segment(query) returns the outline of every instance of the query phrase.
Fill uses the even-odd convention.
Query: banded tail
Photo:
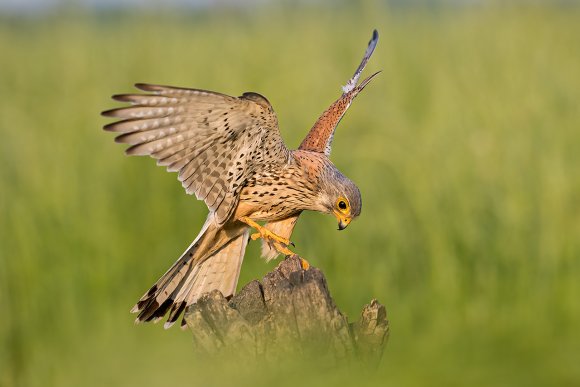
[[[202,294],[217,289],[226,297],[234,294],[238,281],[240,270],[248,240],[249,228],[244,225],[229,229],[218,228],[210,215],[197,237],[181,256],[171,267],[132,308],[131,313],[138,313],[135,323],[147,322],[151,321],[156,323],[169,313],[168,318],[163,328],[167,329],[173,325],[188,306],[196,302]],[[180,325],[184,326],[184,320]]]

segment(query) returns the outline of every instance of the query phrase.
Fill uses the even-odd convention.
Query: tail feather
[[[197,237],[195,239],[180,257],[169,269],[140,299],[131,310],[131,313],[139,313],[135,321],[137,323],[144,321],[150,321],[159,315],[162,311],[167,309],[172,303],[170,296],[179,285],[181,281],[191,269],[194,263],[196,255],[202,252],[199,248],[204,240],[215,236],[216,231],[211,216],[209,216]]]
[[[172,326],[186,307],[196,302],[199,297],[203,294],[216,289],[220,291],[226,297],[234,294],[237,284],[245,250],[248,240],[249,231],[246,228],[245,231],[233,238],[225,245],[202,262],[196,266],[196,271],[191,273],[185,281],[181,291],[177,296],[169,314],[167,321],[164,326],[166,329]]]
[[[130,312],[137,313],[136,323],[148,321],[157,322],[169,313],[168,319],[164,326],[168,328],[174,324],[188,305],[194,304],[202,294],[215,289],[219,290],[226,296],[232,295],[235,291],[242,261],[247,243],[249,230],[244,226],[226,231],[216,226],[211,214],[196,239],[173,265],[137,303]]]
[[[211,262],[205,262],[200,265],[200,272],[195,281],[195,292],[190,292],[187,299],[188,303],[192,303],[202,294],[215,289],[220,290],[224,296],[232,295],[235,291],[245,250],[248,242],[249,229],[246,228],[243,233],[233,239],[216,254],[211,257]]]
[[[140,311],[139,303],[147,300],[156,294],[158,294],[160,289],[165,287],[169,281],[174,280],[177,272],[183,271],[185,267],[190,263],[198,248],[203,238],[207,236],[208,229],[212,226],[211,217],[208,216],[198,235],[190,245],[179,258],[161,277],[141,298],[137,304],[133,308],[132,313]]]

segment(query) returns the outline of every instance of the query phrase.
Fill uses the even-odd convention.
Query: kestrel
[[[102,115],[122,119],[105,126],[105,130],[120,133],[114,140],[131,146],[125,151],[129,155],[146,155],[155,158],[158,164],[178,173],[178,178],[188,194],[193,194],[207,205],[210,213],[197,237],[167,272],[144,294],[130,312],[139,313],[135,322],[158,321],[169,313],[165,328],[172,326],[187,306],[193,304],[204,293],[217,289],[226,297],[234,295],[250,231],[256,229],[251,239],[262,238],[262,254],[268,261],[280,254],[291,255],[289,239],[301,212],[307,210],[332,214],[338,219],[338,228],[342,230],[361,213],[361,194],[356,185],[341,173],[329,159],[335,128],[353,100],[378,73],[373,74],[358,84],[359,77],[378,43],[378,34],[375,30],[360,64],[352,77],[343,88],[343,94],[321,115],[297,150],[288,149],[281,138],[276,115],[268,100],[258,93],[248,92],[239,97],[203,90],[144,84],[135,84],[145,94],[125,94],[112,96],[115,101],[128,102],[131,106],[104,111]]]

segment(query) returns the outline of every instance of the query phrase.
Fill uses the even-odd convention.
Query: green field
[[[296,9],[214,10],[176,14],[169,12],[94,15],[78,9],[58,16],[0,19],[0,386],[251,385],[355,385],[429,386],[580,386],[580,37],[580,9],[535,6],[507,8],[480,6],[451,9],[395,9],[366,2],[360,9],[317,6]],[[266,95],[277,111],[283,136],[291,148],[297,146],[320,112],[334,100],[357,65],[373,28],[379,29],[380,42],[366,72],[384,70],[357,99],[337,130],[331,159],[361,187],[364,205],[361,217],[344,232],[337,232],[334,218],[310,213],[302,217],[293,238],[298,252],[325,272],[337,305],[355,321],[362,306],[375,296],[387,306],[392,334],[379,369],[371,374],[355,369],[317,370],[315,365],[275,369],[249,368],[240,373],[229,363],[193,358],[190,334],[174,329],[165,332],[161,326],[134,326],[129,308],[195,237],[207,213],[203,204],[184,194],[175,174],[168,174],[150,159],[126,158],[111,134],[100,129],[107,122],[98,112],[118,105],[109,100],[110,94],[131,92],[133,82],[148,82],[209,89],[235,95],[252,90]],[[274,266],[258,259],[258,244],[250,243],[239,284],[261,276]]]

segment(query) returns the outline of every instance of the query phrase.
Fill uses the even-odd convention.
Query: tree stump
[[[236,353],[240,358],[265,360],[275,362],[285,359],[288,355],[315,356],[317,360],[336,365],[355,359],[360,359],[366,364],[378,364],[388,337],[389,326],[384,306],[374,300],[363,308],[360,320],[350,324],[334,303],[330,295],[324,275],[319,269],[312,267],[308,270],[302,270],[299,258],[295,255],[284,260],[260,281],[255,280],[246,285],[239,293],[229,300],[217,290],[204,295],[186,311],[185,320],[192,333],[196,350],[206,355],[225,353]]]

